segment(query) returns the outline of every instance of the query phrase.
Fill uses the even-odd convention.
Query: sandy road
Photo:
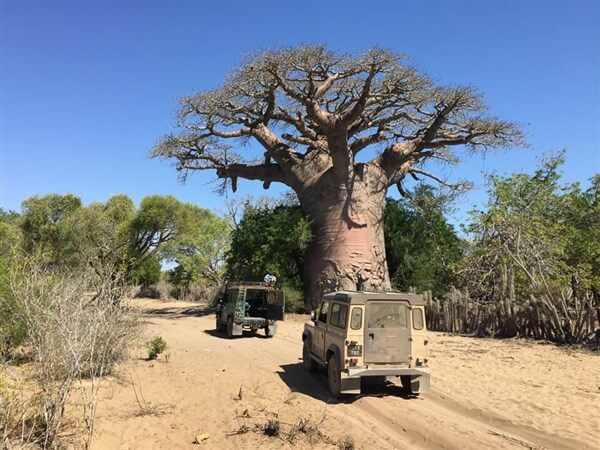
[[[357,448],[600,448],[600,392],[598,374],[599,356],[582,352],[569,352],[549,346],[517,341],[480,340],[431,333],[432,393],[409,399],[398,386],[372,387],[360,396],[336,401],[329,395],[325,373],[308,374],[301,365],[301,320],[288,320],[280,325],[276,338],[266,340],[261,333],[229,340],[214,332],[214,315],[195,304],[144,300],[137,303],[144,312],[148,336],[160,335],[169,343],[168,361],[148,362],[139,357],[121,369],[119,378],[108,380],[101,391],[95,441],[95,448],[289,448],[336,448],[340,441],[350,437]],[[259,429],[271,419],[281,424],[282,438],[264,436]],[[308,425],[309,431],[288,435],[302,421]],[[194,436],[207,432],[211,436],[200,444],[193,444]]]

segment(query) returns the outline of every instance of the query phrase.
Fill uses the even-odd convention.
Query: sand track
[[[396,385],[369,387],[362,396],[336,401],[328,393],[325,372],[310,374],[303,369],[300,358],[302,321],[291,318],[279,326],[278,335],[273,339],[265,339],[261,334],[229,340],[214,332],[214,316],[200,306],[191,303],[142,300],[135,303],[144,311],[147,336],[161,335],[168,343],[169,361],[144,362],[142,348],[134,360],[122,367],[117,378],[107,380],[101,391],[94,447],[127,449],[216,448],[335,448],[338,441],[350,435],[357,448],[458,448],[463,449],[510,448],[600,448],[600,401],[599,356],[581,351],[567,351],[551,346],[521,341],[482,340],[431,333],[432,393],[409,399]],[[281,421],[284,438],[266,437],[258,429],[270,419]],[[322,434],[298,432],[292,439],[286,434],[303,418]],[[200,444],[193,444],[195,435],[209,432],[210,438]]]

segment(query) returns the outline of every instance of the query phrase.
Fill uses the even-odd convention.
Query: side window
[[[421,308],[414,308],[412,311],[413,328],[416,330],[422,330],[424,325],[423,320],[423,316]]]
[[[351,323],[351,329],[356,330],[360,329],[362,324],[362,309],[358,307],[354,307],[352,310]]]
[[[340,313],[340,304],[336,303],[333,303],[331,309],[331,314],[329,323],[332,325],[337,327],[338,325]]]
[[[344,329],[346,328],[348,311],[348,306],[346,305],[341,305],[340,309],[339,320],[339,327]]]
[[[345,329],[347,321],[348,306],[336,303],[334,303],[331,309],[331,313],[330,324],[336,327]]]
[[[319,312],[318,321],[322,323],[327,323],[327,319],[329,308],[330,302],[328,301],[323,301]]]

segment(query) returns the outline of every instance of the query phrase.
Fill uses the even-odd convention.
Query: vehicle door
[[[224,303],[221,309],[221,319],[223,322],[227,321],[229,316],[233,316],[237,302],[239,294],[239,289],[230,289],[227,293]]]
[[[314,336],[312,342],[312,350],[314,354],[320,358],[324,358],[325,354],[325,338],[327,331],[327,321],[331,302],[328,300],[324,300],[317,311],[317,315],[314,330]]]
[[[284,292],[281,289],[276,291],[271,291],[267,292],[267,320],[277,320],[281,321],[284,320],[285,296]]]
[[[395,301],[396,302],[372,300],[367,302],[366,309],[364,356],[364,361],[368,363],[401,363],[408,362],[411,355],[411,333],[409,323],[409,310],[408,303]]]

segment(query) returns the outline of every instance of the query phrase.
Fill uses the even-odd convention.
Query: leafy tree
[[[159,282],[161,278],[161,264],[158,258],[154,257],[144,261],[144,262],[135,267],[130,277],[132,282],[137,285],[141,285],[147,287]]]
[[[0,223],[7,223],[16,225],[18,222],[20,218],[20,214],[16,212],[12,211],[7,211],[0,207]]]
[[[74,267],[88,264],[97,269],[110,267],[115,270],[125,273],[133,261],[131,250],[130,226],[136,215],[135,207],[132,200],[124,195],[117,195],[112,197],[105,203],[96,202],[80,208],[64,221],[61,228],[62,242],[67,256],[63,259],[63,263]]]
[[[41,197],[35,196],[29,198],[23,202],[22,207],[23,212],[20,224],[23,232],[24,248],[28,253],[37,255],[50,264],[55,264],[66,256],[64,252],[65,246],[60,230],[61,225],[67,218],[81,207],[81,199],[71,194],[62,195],[56,194],[52,194]]]
[[[523,307],[532,308],[538,303],[544,307],[544,322],[551,325],[551,338],[563,342],[579,339],[583,328],[583,321],[591,306],[586,291],[598,292],[597,277],[600,254],[598,244],[600,217],[598,205],[598,176],[593,177],[590,190],[582,191],[579,184],[561,185],[560,167],[564,162],[564,153],[545,158],[540,168],[532,174],[518,173],[506,177],[494,176],[490,178],[490,199],[486,210],[472,212],[472,223],[467,228],[473,241],[462,264],[461,274],[463,282],[473,296],[484,302],[500,304],[500,314],[504,322],[501,333],[505,335],[516,335],[516,311]],[[600,303],[594,293],[597,314],[600,320]],[[537,324],[534,329],[547,327]]]
[[[0,258],[6,258],[22,247],[23,237],[20,227],[9,222],[4,222],[0,221]]]
[[[461,258],[463,245],[452,227],[445,219],[443,205],[430,186],[420,185],[411,197],[398,200],[387,199],[384,215],[384,226],[386,245],[386,251],[392,284],[400,290],[407,290],[412,287],[419,292],[430,290],[437,295],[444,293],[455,283],[454,268]]]
[[[591,289],[598,301],[600,292],[600,173],[591,178],[591,185],[587,190],[583,191],[578,183],[571,186],[562,198],[561,213],[562,218],[567,226],[564,237],[568,241],[563,258],[566,265],[570,270],[571,284],[574,290],[583,289]]]
[[[181,98],[178,119],[181,132],[165,136],[153,149],[154,156],[174,159],[178,170],[215,170],[218,177],[229,182],[235,192],[239,178],[262,181],[266,189],[275,181],[289,186],[296,193],[303,211],[310,220],[313,238],[305,260],[306,287],[313,304],[324,290],[347,289],[390,289],[390,283],[386,263],[382,222],[386,193],[389,186],[399,185],[408,174],[442,180],[423,169],[423,163],[430,159],[453,160],[451,148],[469,147],[473,150],[494,147],[508,147],[521,142],[521,134],[517,125],[484,115],[486,108],[480,93],[469,87],[443,87],[404,62],[401,55],[377,48],[355,56],[335,53],[322,46],[303,46],[263,52],[247,59],[229,76],[221,87]],[[259,155],[251,153],[253,140],[264,150],[263,162],[256,162]],[[374,150],[375,156],[364,161],[360,158]],[[247,150],[244,158],[231,146]]]
[[[227,278],[234,280],[260,280],[268,273],[275,275],[281,284],[296,289],[303,289],[303,264],[306,251],[311,238],[310,224],[298,205],[254,206],[247,204],[242,218],[236,229],[232,231],[231,244],[227,259]]]
[[[158,254],[165,260],[177,265],[170,273],[170,278],[173,283],[187,290],[191,284],[203,280],[216,285],[221,285],[223,275],[225,254],[228,247],[230,229],[227,221],[213,214],[209,211],[189,204],[185,204],[186,211],[185,215],[189,228],[183,232],[170,244],[165,246]]]
[[[124,195],[113,196],[105,203],[96,202],[84,207],[78,198],[71,195],[52,194],[45,197],[32,197],[23,203],[23,217],[17,221],[12,215],[11,222],[19,222],[24,238],[25,250],[40,253],[47,263],[57,266],[81,267],[90,266],[97,271],[109,271],[105,276],[116,278],[124,277],[130,281],[150,284],[159,280],[162,260],[168,260],[177,264],[181,273],[185,273],[186,284],[202,276],[214,282],[219,278],[229,230],[226,222],[206,210],[188,203],[183,203],[170,196],[148,196],[143,199],[137,211],[131,199]],[[9,215],[4,213],[0,217],[0,250],[17,239],[19,230],[8,221]]]

